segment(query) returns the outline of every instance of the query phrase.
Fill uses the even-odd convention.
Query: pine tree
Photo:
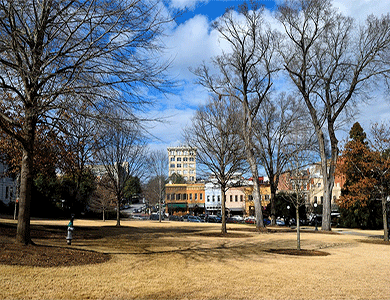
[[[345,177],[345,183],[342,189],[340,198],[338,202],[340,209],[341,216],[340,220],[341,226],[349,227],[370,228],[379,228],[382,226],[381,205],[379,201],[375,201],[376,197],[375,188],[378,183],[375,174],[373,174],[373,167],[377,162],[374,153],[369,147],[366,138],[366,134],[358,122],[353,125],[350,131],[350,141],[346,144],[340,160],[342,162],[338,167],[338,172]]]

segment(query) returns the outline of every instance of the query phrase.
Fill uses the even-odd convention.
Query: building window
[[[191,168],[194,168],[194,164],[189,164],[190,169]]]
[[[7,185],[6,189],[6,193],[5,198],[8,199],[9,195],[9,188]]]
[[[191,181],[195,181],[195,180],[194,176],[191,176]]]
[[[317,183],[317,187],[321,187],[321,183],[319,183],[321,182]]]
[[[320,204],[324,203],[323,202],[323,196],[321,196],[320,199],[321,200]]]
[[[248,195],[248,199],[249,201],[253,201],[253,195]]]
[[[181,161],[181,157],[177,157],[177,161]]]
[[[194,162],[195,160],[195,158],[194,157],[190,157],[189,160],[190,161]]]
[[[175,164],[170,164],[170,168],[175,168]]]
[[[238,202],[238,195],[235,195],[235,202]]]
[[[199,194],[196,193],[194,195],[196,201],[197,199],[197,195]]]
[[[218,195],[218,202],[220,202],[220,195]]]
[[[183,157],[183,161],[187,162],[188,160],[188,158],[187,157]]]
[[[215,195],[212,196],[212,201],[215,202]]]
[[[266,201],[269,200],[269,195],[265,195],[265,199]]]
[[[189,151],[190,156],[191,155],[194,155],[194,151],[190,150],[192,151]]]
[[[188,155],[188,151],[186,151],[188,150],[184,151],[184,155]]]
[[[314,203],[317,203],[317,196],[314,196]]]
[[[201,192],[199,195],[199,199],[202,200],[203,198],[203,194]]]
[[[189,199],[192,200],[192,193],[189,194]]]
[[[181,194],[176,194],[176,200],[181,200]]]
[[[170,160],[171,161],[175,161],[175,157],[171,157]]]
[[[210,197],[211,196],[207,195],[207,202],[210,202]]]
[[[179,162],[177,165],[177,168],[181,168],[181,164]]]
[[[175,153],[174,149],[173,151],[172,149],[170,152],[170,155],[174,155]]]
[[[230,202],[234,201],[232,199],[232,195],[230,195]]]
[[[243,202],[243,195],[240,195],[240,202]]]

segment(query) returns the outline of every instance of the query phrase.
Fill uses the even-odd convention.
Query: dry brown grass
[[[220,224],[210,224],[146,221],[122,221],[122,228],[115,228],[115,222],[85,221],[75,220],[75,238],[72,244],[73,249],[90,250],[110,254],[111,260],[98,264],[46,268],[38,267],[0,265],[0,299],[7,299],[390,299],[390,246],[386,244],[361,243],[370,239],[360,235],[334,234],[320,234],[308,231],[301,234],[302,249],[326,252],[329,256],[295,256],[270,253],[269,249],[294,249],[296,244],[296,233],[276,230],[270,233],[256,233],[251,225],[228,224],[229,235],[225,237],[219,236]],[[65,246],[65,233],[58,239],[53,229],[66,227],[66,221],[32,221],[33,225],[49,228],[49,236],[39,236],[33,240],[40,245]],[[369,235],[379,235],[384,233],[372,231]],[[0,222],[11,222],[0,218]]]

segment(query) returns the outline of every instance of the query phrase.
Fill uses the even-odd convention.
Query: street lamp
[[[318,231],[317,222],[317,208],[318,204],[316,203],[314,203],[314,207],[315,219],[315,231]]]

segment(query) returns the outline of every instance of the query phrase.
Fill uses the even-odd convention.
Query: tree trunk
[[[222,219],[222,223],[221,232],[222,234],[226,234],[227,233],[226,220],[226,187],[221,186],[221,201]]]
[[[162,218],[161,213],[162,197],[162,189],[161,176],[159,176],[159,197],[158,201],[159,207],[158,214],[159,212],[159,221],[161,224]]]
[[[325,139],[322,130],[318,125],[316,128],[316,132],[319,143],[319,147],[321,159],[321,166],[323,182],[323,202],[322,223],[321,227],[323,231],[331,231],[331,204],[332,192],[334,181],[334,166],[329,166],[327,157],[326,152]],[[332,150],[331,159],[331,165],[336,158],[338,157],[334,158],[334,153]]]
[[[19,208],[17,229],[16,242],[18,243],[27,245],[32,243],[30,235],[30,217],[31,197],[31,193],[33,182],[32,172],[32,168],[33,154],[26,150],[23,150],[23,154],[21,170],[21,180],[19,204]]]
[[[253,155],[249,154],[248,161],[249,164],[252,172],[253,182],[253,198],[255,209],[256,225],[256,229],[259,231],[264,230],[264,226],[262,208],[260,198],[260,192],[258,180],[258,171],[255,159]],[[252,151],[248,151],[246,152],[250,152]]]
[[[20,187],[19,208],[17,230],[16,239],[16,243],[23,244],[33,244],[30,234],[30,218],[31,196],[33,181],[33,166],[34,146],[36,122],[36,119],[33,113],[26,109],[26,114],[24,132],[24,138],[22,156],[21,168]]]
[[[384,237],[384,241],[389,241],[388,221],[387,206],[387,199],[382,194],[382,211],[383,219]]]
[[[270,185],[271,195],[270,199],[271,213],[271,226],[275,226],[276,224],[276,215],[275,198],[277,188],[274,182],[273,183],[273,179],[271,183],[271,178],[270,181]]]
[[[297,205],[296,208],[296,216],[297,232],[297,250],[301,250],[300,237],[300,224],[299,209],[299,205]]]
[[[120,221],[120,206],[121,198],[119,195],[117,198],[117,221],[116,226],[119,227],[121,226]]]

